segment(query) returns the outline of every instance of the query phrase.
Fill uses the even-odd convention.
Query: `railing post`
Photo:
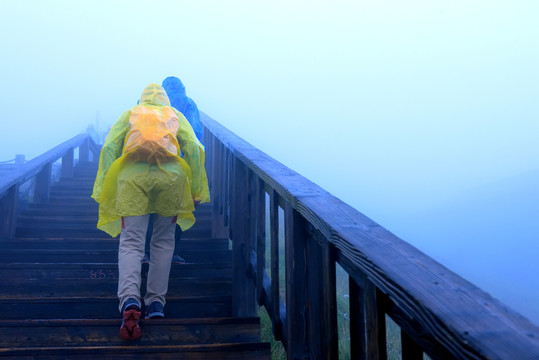
[[[213,137],[210,141],[210,150],[213,155],[211,161],[209,168],[211,169],[210,173],[212,200],[212,238],[224,238],[228,237],[228,230],[224,223],[224,218],[222,214],[223,203],[225,199],[222,185],[225,181],[226,175],[226,168],[221,164],[221,160],[224,156],[223,149],[220,142],[217,138]]]
[[[1,220],[0,237],[5,238],[12,238],[15,236],[16,226],[16,219],[18,198],[19,186],[20,185],[16,184],[11,186],[0,200],[0,214],[2,214]]]
[[[254,250],[254,237],[249,238],[250,230],[250,222],[252,218],[252,214],[248,213],[250,206],[248,199],[248,173],[247,168],[239,159],[235,158],[234,163],[233,190],[233,225],[232,232],[233,254],[233,287],[232,292],[233,312],[235,316],[244,317],[256,316],[256,298],[255,287],[252,281],[247,281],[247,275],[250,268],[250,259],[251,251]]]
[[[51,176],[51,163],[46,163],[43,167],[41,171],[36,175],[36,180],[34,194],[34,202],[39,203],[43,203],[48,201],[50,192]]]
[[[79,161],[89,161],[90,150],[89,139],[88,137],[79,147]]]
[[[387,359],[386,340],[385,314],[383,310],[382,295],[380,291],[376,289],[375,285],[365,277],[361,279],[360,285],[350,277],[349,285],[350,317],[351,360],[365,360],[378,359],[383,360]]]
[[[286,272],[286,293],[287,349],[287,359],[309,359],[309,346],[307,314],[308,290],[306,278],[308,273],[307,270],[307,243],[308,237],[307,222],[287,201],[285,204],[285,250]]]
[[[62,158],[61,175],[62,178],[69,178],[73,177],[74,163],[74,150],[75,149],[71,148],[65,154]]]
[[[319,233],[315,233],[308,239],[307,250],[307,270],[308,300],[307,326],[310,355],[312,359],[324,359],[329,360],[338,359],[338,335],[337,314],[336,291],[336,274],[334,250],[326,238]]]
[[[257,264],[256,279],[257,301],[260,306],[264,304],[265,298],[264,279],[266,248],[266,200],[263,180],[257,178],[256,183],[255,197],[256,229],[256,244]]]
[[[288,355],[288,359],[323,359],[332,360],[338,358],[338,340],[337,321],[335,255],[329,242],[313,229],[303,217],[287,202],[285,206],[285,230],[286,242],[285,247],[286,269],[286,310]]]
[[[271,190],[270,195],[270,238],[271,260],[271,290],[273,310],[273,333],[276,340],[283,340],[283,326],[280,315],[281,314],[280,301],[280,286],[279,271],[280,267],[279,248],[279,196],[275,190]]]
[[[223,214],[224,226],[231,228],[231,222],[230,218],[232,211],[231,199],[232,187],[233,162],[233,156],[230,150],[226,149],[225,159],[223,159],[223,168],[226,169],[224,176],[225,176],[225,182],[223,183],[224,187],[222,189],[221,193],[225,192],[224,193]]]
[[[209,157],[210,162],[208,165],[208,177],[211,194],[212,208],[212,238],[217,238],[218,228],[220,224],[219,207],[221,201],[221,195],[219,192],[223,168],[218,167],[220,156],[219,147],[215,144],[219,142],[214,136],[207,142],[209,149],[213,156]]]

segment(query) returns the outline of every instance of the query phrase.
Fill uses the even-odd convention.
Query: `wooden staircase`
[[[211,206],[200,206],[195,214],[197,222],[193,229],[184,233],[181,242],[180,253],[188,263],[172,267],[165,311],[166,319],[141,321],[142,339],[126,343],[119,337],[120,317],[116,295],[118,276],[117,259],[118,239],[112,239],[95,227],[97,220],[97,205],[90,196],[97,168],[95,163],[85,162],[75,166],[74,177],[62,179],[51,188],[49,203],[43,204],[31,204],[18,215],[15,239],[2,239],[0,246],[0,358],[79,359],[97,356],[103,359],[143,358],[148,359],[270,359],[270,344],[260,342],[260,318],[240,318],[232,316],[232,256],[228,246],[228,239],[211,239]],[[143,265],[143,285],[148,268]]]

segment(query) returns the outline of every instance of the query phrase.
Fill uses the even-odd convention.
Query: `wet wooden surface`
[[[172,266],[165,312],[166,320],[141,320],[142,338],[131,343],[119,339],[120,316],[116,294],[118,278],[117,255],[118,241],[95,228],[97,221],[97,207],[90,195],[97,166],[88,163],[72,168],[73,178],[64,178],[52,186],[47,203],[29,205],[19,215],[15,239],[0,239],[0,248],[3,255],[0,259],[0,340],[0,358],[83,359],[93,356],[109,359],[155,358],[162,359],[270,359],[269,344],[260,342],[260,323],[257,317],[232,317],[232,260],[228,238],[211,238],[212,216],[212,205],[201,205],[196,212],[197,222],[192,231],[185,232],[180,243],[180,255],[186,260],[186,264]],[[149,265],[142,265],[143,293]]]

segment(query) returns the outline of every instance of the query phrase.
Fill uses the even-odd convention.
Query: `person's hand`
[[[197,200],[193,199],[194,206],[195,208],[200,204],[200,200]]]

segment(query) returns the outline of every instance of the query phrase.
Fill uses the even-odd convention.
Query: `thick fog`
[[[20,153],[30,159],[93,125],[103,132],[127,109],[134,105],[146,85],[172,75],[180,77],[200,109],[254,145],[315,182],[382,225],[539,324],[539,111],[539,3],[535,0],[371,1],[189,1],[0,1],[0,26],[1,124],[0,161],[10,160]]]

